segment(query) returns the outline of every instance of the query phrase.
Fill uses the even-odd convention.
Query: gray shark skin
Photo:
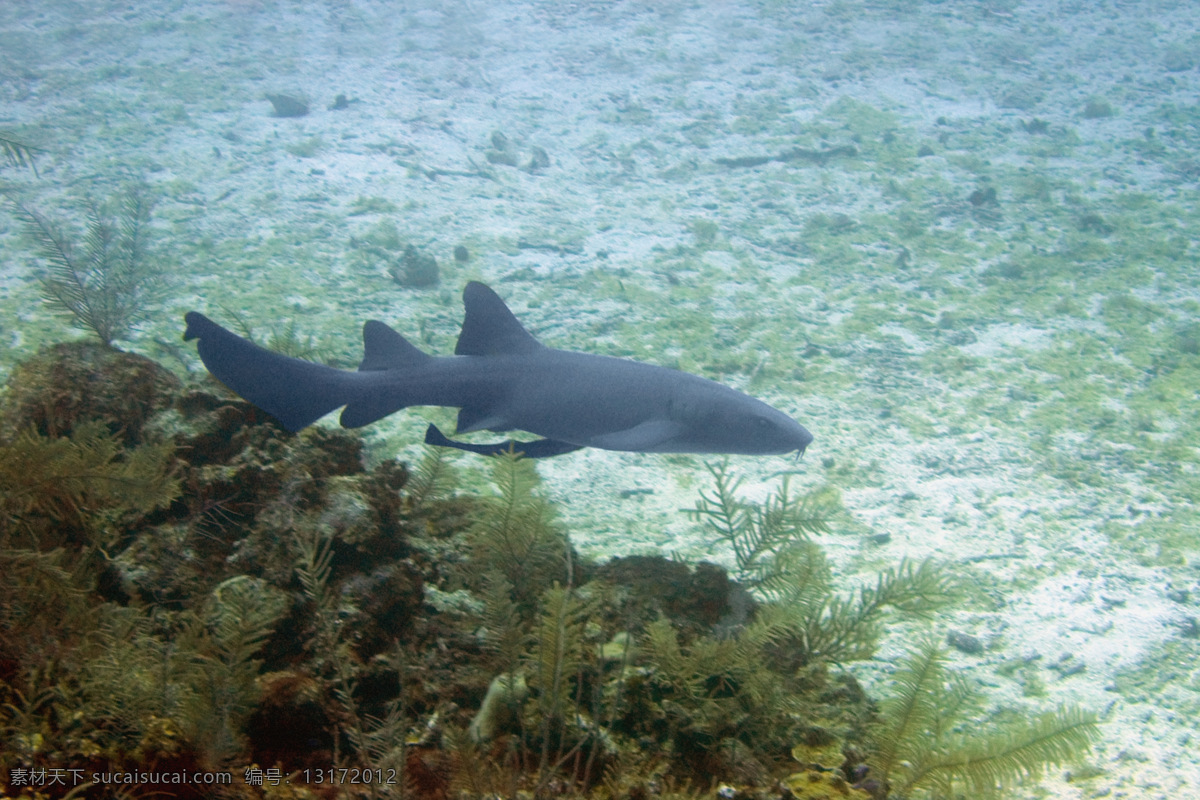
[[[676,370],[624,359],[553,349],[542,345],[521,325],[498,295],[482,283],[470,282],[464,290],[465,319],[453,357],[434,357],[423,353],[382,322],[368,321],[363,327],[364,357],[356,373],[272,353],[229,331],[196,312],[186,314],[185,340],[198,339],[198,353],[211,374],[239,395],[276,418],[288,430],[297,432],[337,408],[343,408],[340,420],[344,427],[359,428],[412,405],[459,407],[457,432],[522,430],[545,438],[532,442],[507,441],[493,444],[473,444],[451,441],[431,424],[425,442],[487,455],[513,450],[533,458],[554,456],[585,447],[632,452],[766,455],[805,451],[813,435],[788,416],[754,398],[710,380]]]

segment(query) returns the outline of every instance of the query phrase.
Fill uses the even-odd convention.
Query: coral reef
[[[829,494],[794,499],[785,485],[761,504],[746,501],[725,467],[711,467],[716,489],[702,495],[695,514],[723,532],[740,565],[733,577],[717,566],[637,556],[594,565],[575,554],[531,462],[508,456],[490,462],[491,494],[463,494],[443,453],[434,451],[412,469],[391,461],[367,469],[357,434],[314,427],[295,436],[210,382],[183,386],[149,362],[83,342],[51,348],[14,372],[5,399],[0,466],[0,759],[9,797],[66,797],[73,789],[36,780],[58,770],[91,773],[220,770],[235,776],[225,795],[245,797],[288,796],[397,796],[414,798],[590,796],[607,800],[701,796],[689,786],[721,786],[722,797],[881,798],[887,787],[989,790],[1072,754],[1087,742],[1090,719],[1065,711],[1023,731],[1011,729],[976,742],[955,738],[921,761],[912,748],[949,729],[904,723],[904,708],[962,711],[926,680],[904,682],[880,715],[851,675],[832,665],[872,654],[884,613],[922,614],[948,601],[950,585],[933,565],[899,565],[853,595],[840,596],[813,537],[838,514]],[[208,786],[157,787],[172,797],[203,797]],[[92,392],[72,394],[83,364],[94,372]],[[116,397],[140,392],[142,400],[114,419]],[[116,798],[122,787],[96,784],[88,795]]]
[[[142,442],[145,421],[172,406],[179,394],[180,381],[171,373],[143,356],[118,351],[95,342],[75,342],[51,346],[36,358],[19,364],[13,370],[6,390],[0,397],[0,440],[8,440],[25,429],[32,428],[42,435],[54,437],[68,435],[81,423],[101,421],[128,446]]]

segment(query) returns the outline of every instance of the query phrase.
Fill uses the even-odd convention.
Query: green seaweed
[[[1049,764],[1061,764],[1080,756],[1098,736],[1098,724],[1094,714],[1067,707],[1023,722],[967,724],[977,713],[981,698],[965,681],[944,668],[946,653],[937,643],[927,639],[912,649],[893,677],[894,692],[881,705],[881,721],[873,730],[873,748],[868,761],[873,778],[881,783],[881,796],[891,793],[901,797],[922,796],[953,799],[968,791],[972,796],[993,797],[1023,780],[1039,778]]]
[[[500,675],[515,675],[529,643],[531,632],[522,617],[521,611],[513,600],[512,586],[501,574],[494,572],[487,576],[480,593],[484,605],[480,620],[483,624],[483,646],[488,654],[494,672]]]
[[[54,690],[57,671],[53,665],[61,662],[96,625],[97,615],[89,596],[94,584],[94,570],[80,567],[77,557],[62,547],[44,552],[0,545],[0,629],[5,633],[0,639],[0,660],[11,669],[29,675],[24,691],[32,695]],[[20,680],[11,687],[0,685],[0,701],[6,694],[21,694]],[[30,728],[17,725],[12,734],[28,734]]]
[[[494,458],[490,466],[491,479],[498,492],[496,496],[483,499],[467,538],[473,553],[473,561],[483,567],[485,573],[494,571],[510,585],[515,601],[525,615],[535,607],[538,596],[555,581],[569,579],[570,546],[566,536],[558,526],[554,508],[539,490],[540,480],[532,461],[510,454]]]
[[[287,604],[281,591],[249,576],[235,576],[212,590],[201,613],[179,612],[146,613],[130,608],[107,607],[81,674],[81,688],[93,714],[119,733],[120,747],[147,758],[172,754],[187,743],[208,765],[227,765],[245,749],[243,727],[259,696],[257,678],[262,662],[255,658]]]
[[[338,659],[338,679],[334,686],[334,694],[340,705],[344,720],[341,725],[359,766],[373,775],[394,775],[393,784],[403,796],[412,796],[413,785],[406,769],[407,731],[410,723],[406,711],[407,700],[404,688],[408,675],[406,658],[402,648],[394,647],[383,659],[390,672],[396,675],[396,693],[384,705],[383,714],[367,714],[358,699],[361,668],[348,657]]]
[[[9,443],[0,444],[0,546],[11,547],[23,541],[28,547],[50,549],[83,538],[99,547],[110,547],[120,536],[120,523],[129,515],[143,515],[172,501],[179,492],[179,482],[172,472],[173,447],[169,444],[147,444],[127,451],[104,422],[91,421],[79,424],[68,437],[46,437],[28,428]]]
[[[406,495],[412,508],[417,509],[447,496],[459,484],[459,476],[448,458],[448,448],[429,447],[405,483]]]
[[[50,265],[41,279],[44,299],[52,309],[71,318],[78,326],[92,332],[106,345],[128,336],[136,323],[150,313],[162,290],[165,273],[155,260],[151,251],[150,213],[154,203],[147,187],[136,183],[103,205],[91,199],[87,204],[87,231],[78,242],[67,229],[38,212],[17,203],[16,209],[25,222],[26,231],[35,243],[39,256]]]
[[[793,562],[808,561],[809,536],[829,532],[829,519],[841,509],[837,494],[828,489],[814,491],[797,498],[791,496],[788,476],[784,476],[779,489],[761,503],[750,502],[737,495],[743,480],[728,473],[728,461],[717,464],[706,463],[705,467],[713,477],[714,487],[711,493],[701,490],[695,507],[687,513],[700,520],[733,550],[740,580],[770,595],[782,590],[783,574]]]
[[[810,534],[825,532],[841,507],[831,490],[818,490],[798,499],[790,496],[787,475],[778,490],[761,503],[750,503],[737,495],[741,481],[728,473],[726,465],[706,465],[716,484],[711,494],[701,490],[697,506],[688,513],[702,519],[734,552],[739,578],[771,601],[785,605],[790,615],[791,634],[804,660],[843,662],[870,658],[882,633],[882,621],[889,610],[905,616],[925,617],[957,600],[959,594],[952,580],[930,560],[914,563],[905,561],[880,573],[873,586],[865,586],[847,598],[833,593],[829,570],[821,548],[807,538]]]
[[[878,574],[874,585],[866,585],[848,597],[829,595],[817,602],[807,604],[803,611],[801,636],[808,658],[839,662],[867,659],[873,655],[883,632],[882,623],[889,611],[907,617],[930,618],[935,611],[945,608],[959,599],[960,593],[954,582],[934,561],[929,559],[914,563],[906,559]]]
[[[37,154],[40,150],[9,135],[0,133],[0,155],[9,166],[24,168],[28,168],[37,175],[36,158]]]
[[[542,593],[538,616],[533,627],[531,649],[525,661],[529,687],[536,693],[537,738],[540,742],[537,773],[541,777],[539,787],[548,782],[556,770],[552,770],[571,754],[582,751],[590,743],[593,752],[604,744],[588,734],[587,730],[574,724],[568,725],[567,713],[577,710],[573,695],[578,691],[577,678],[585,668],[594,669],[598,652],[585,646],[585,631],[597,610],[596,603],[585,600],[569,586],[554,585]],[[585,769],[579,778],[586,785],[590,776]]]

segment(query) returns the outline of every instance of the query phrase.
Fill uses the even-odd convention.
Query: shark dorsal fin
[[[431,358],[411,344],[401,335],[382,322],[372,320],[365,323],[363,329],[364,357],[359,367],[359,371],[372,371],[385,370],[414,365]]]
[[[497,294],[484,284],[472,281],[467,284],[463,296],[465,312],[464,320],[455,351],[455,355],[482,356],[527,353],[541,349],[542,345],[520,323]]]

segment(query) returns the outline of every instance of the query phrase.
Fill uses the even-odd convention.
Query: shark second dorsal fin
[[[520,323],[497,294],[485,284],[472,281],[464,288],[463,298],[465,311],[464,320],[455,351],[455,355],[486,356],[535,352],[543,347]]]
[[[364,357],[359,367],[359,371],[377,371],[415,365],[431,358],[411,344],[401,335],[382,322],[372,320],[365,323],[363,329]]]

